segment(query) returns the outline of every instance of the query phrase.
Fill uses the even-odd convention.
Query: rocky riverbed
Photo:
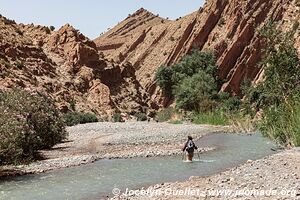
[[[205,135],[220,132],[226,132],[226,127],[211,126],[188,124],[177,124],[149,122],[136,122],[116,123],[104,122],[102,123],[94,123],[74,126],[67,129],[69,134],[68,140],[61,144],[57,145],[49,151],[42,151],[41,153],[45,159],[28,165],[10,166],[3,166],[0,172],[0,176],[17,175],[21,175],[31,173],[39,173],[55,169],[70,167],[90,163],[100,159],[113,159],[124,158],[143,157],[164,156],[181,154],[181,148],[188,135],[192,135],[196,140]],[[207,151],[213,149],[206,148],[199,151]]]
[[[286,150],[277,154],[255,161],[250,160],[245,164],[215,175],[208,177],[192,177],[188,180],[184,182],[168,183],[159,184],[151,187],[133,191],[127,196],[116,197],[112,199],[146,199],[150,200],[157,199],[171,200],[176,199],[223,199],[246,200],[266,199],[271,200],[280,200],[284,199],[289,200],[293,200],[300,199],[300,148],[290,150]]]

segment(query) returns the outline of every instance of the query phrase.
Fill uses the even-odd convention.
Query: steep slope
[[[45,92],[55,99],[59,108],[63,111],[71,110],[95,112],[97,114],[103,116],[109,116],[114,112],[119,111],[129,113],[140,111],[146,112],[148,107],[149,100],[135,77],[135,71],[131,65],[117,65],[116,63],[109,61],[101,54],[97,51],[95,43],[84,36],[68,24],[56,31],[51,32],[48,27],[18,24],[1,16],[0,21],[0,74],[0,89],[19,88],[29,90],[36,90]]]
[[[258,28],[269,20],[273,20],[278,21],[283,29],[291,29],[297,20],[299,23],[299,4],[297,0],[276,0],[272,1],[266,0],[208,0],[203,7],[196,12],[174,21],[165,21],[161,20],[157,17],[148,24],[145,16],[154,15],[145,10],[141,10],[121,23],[117,26],[95,40],[98,48],[104,55],[110,55],[111,58],[121,63],[128,62],[132,64],[137,71],[137,78],[141,84],[157,102],[162,103],[163,101],[153,79],[155,70],[162,65],[169,65],[178,61],[193,48],[197,48],[203,50],[214,51],[218,59],[219,75],[225,82],[221,89],[236,95],[240,94],[240,86],[244,79],[257,80],[263,72],[256,66],[260,59],[262,54],[260,51],[262,45],[257,33]],[[299,30],[297,30],[295,37],[297,40],[297,48],[300,48]],[[135,23],[134,29],[129,28],[132,21],[140,23]],[[145,20],[145,24],[139,22]],[[118,31],[122,28],[122,32]]]

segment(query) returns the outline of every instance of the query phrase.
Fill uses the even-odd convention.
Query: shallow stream
[[[182,156],[147,158],[124,159],[116,160],[101,160],[94,163],[77,167],[52,171],[43,174],[22,176],[0,181],[0,199],[11,200],[53,200],[68,199],[72,200],[91,199],[99,199],[108,195],[112,196],[112,189],[116,187],[122,190],[126,188],[134,189],[158,183],[186,180],[191,176],[209,176],[233,167],[243,163],[250,159],[255,160],[274,153],[271,149],[276,148],[274,144],[259,134],[247,135],[217,134],[213,134],[204,137],[195,143],[200,147],[214,147],[217,149],[200,155],[200,161],[196,161],[192,163],[187,163],[182,161]],[[199,159],[196,153],[194,158]]]

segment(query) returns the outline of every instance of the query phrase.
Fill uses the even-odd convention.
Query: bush
[[[136,113],[135,116],[137,119],[137,121],[147,121],[147,119],[148,119],[146,114],[144,113]]]
[[[196,113],[193,118],[195,123],[218,125],[223,125],[228,124],[228,116],[239,110],[241,102],[240,97],[233,97],[228,93],[219,91],[218,83],[220,82],[217,75],[217,69],[215,57],[212,53],[202,52],[194,49],[191,54],[184,57],[180,63],[167,67],[160,67],[157,72],[155,77],[158,84],[166,95],[174,96],[176,101],[176,108],[182,110]],[[158,121],[166,121],[171,118],[170,113],[164,111],[158,115],[161,119]]]
[[[180,85],[182,81],[186,78],[191,77],[196,74],[200,72],[204,72],[206,74],[210,75],[216,79],[216,74],[217,68],[215,64],[216,63],[214,55],[211,53],[201,52],[198,50],[193,50],[192,54],[184,57],[180,63],[167,67],[162,65],[158,70],[155,75],[155,79],[160,88],[165,92],[172,95],[176,94],[172,91],[176,86]]]
[[[113,116],[113,121],[116,122],[123,122],[123,120],[121,114],[122,113],[115,113]]]
[[[64,118],[67,125],[68,126],[73,126],[78,124],[82,124],[98,122],[99,121],[97,117],[94,114],[90,113],[71,112],[70,112],[66,114],[65,114]]]
[[[20,35],[21,35],[22,37],[23,33],[20,29],[16,29],[16,32]]]
[[[43,30],[48,34],[52,33],[51,32],[51,31],[49,27],[44,27]]]
[[[50,148],[61,141],[66,138],[67,133],[65,129],[65,125],[58,111],[50,99],[40,94],[31,94],[27,92],[16,90],[12,91],[6,92],[0,92],[0,113],[1,111],[0,120],[0,164],[8,164],[29,161],[35,158],[38,150]]]
[[[170,108],[166,108],[160,111],[156,114],[155,119],[156,120],[159,122],[165,122],[170,120],[176,113],[176,112],[175,108],[168,107]]]
[[[217,93],[217,86],[214,77],[202,71],[190,77],[188,77],[183,80],[182,83],[176,86],[175,89],[176,106],[180,109],[191,111],[198,111],[196,112],[203,111],[201,112],[210,111],[217,106],[215,100]]]
[[[260,129],[264,135],[271,137],[274,140],[286,146],[300,146],[300,106],[299,101],[293,101],[290,105],[284,104],[268,109],[264,114],[264,118],[259,124]]]
[[[158,84],[163,91],[165,95],[170,96],[175,96],[176,102],[176,106],[180,109],[188,111],[203,111],[212,110],[215,106],[215,101],[218,97],[217,93],[218,89],[217,85],[218,79],[216,75],[217,70],[215,56],[211,53],[201,52],[197,50],[193,50],[191,54],[184,57],[180,63],[167,67],[160,67],[157,72],[155,78]]]
[[[22,69],[24,68],[24,62],[22,61],[17,61],[16,63],[16,67],[21,70]]]
[[[257,125],[264,134],[285,145],[294,146],[300,145],[299,109],[300,91],[300,60],[298,56],[297,49],[294,48],[294,30],[286,33],[277,28],[275,23],[269,22],[260,32],[261,37],[266,45],[266,49],[264,49],[264,56],[262,62],[260,63],[265,72],[264,81],[260,83],[255,87],[249,87],[245,89],[246,99],[245,97],[246,106],[250,107],[245,110],[253,110],[254,112],[263,111],[262,121]]]
[[[230,113],[231,112],[236,112],[240,110],[242,103],[240,97],[236,96],[230,96],[230,94],[226,92],[220,92],[218,95],[218,100],[219,104],[218,105],[218,109],[222,110],[222,111]]]
[[[54,26],[50,26],[49,28],[52,32],[53,30],[54,32],[55,28]]]
[[[161,66],[158,70],[155,75],[155,80],[156,78],[157,83],[161,89],[165,92],[165,94],[169,96],[172,95],[172,88],[175,83],[174,83],[172,79],[173,73],[173,69],[170,67]]]

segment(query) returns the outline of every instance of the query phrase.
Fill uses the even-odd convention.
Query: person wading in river
[[[194,152],[195,148],[197,150],[198,148],[193,141],[193,138],[190,136],[188,136],[188,140],[187,141],[184,145],[182,149],[183,153],[184,152],[186,151],[187,155],[187,161],[191,161],[193,160]]]

